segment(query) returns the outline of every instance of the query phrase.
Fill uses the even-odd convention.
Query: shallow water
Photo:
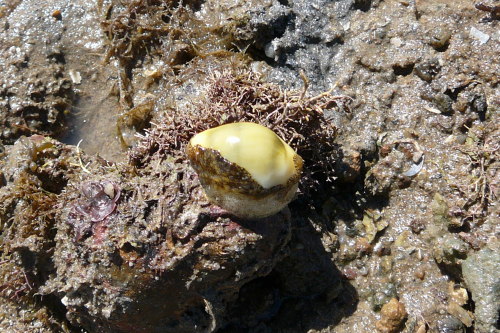
[[[82,83],[82,91],[88,90],[92,90],[93,94],[87,94],[86,97],[80,98],[68,116],[68,130],[60,139],[63,143],[77,145],[80,141],[80,148],[88,154],[98,154],[105,159],[110,161],[117,162],[125,160],[126,155],[124,150],[121,145],[117,135],[116,121],[120,113],[120,110],[116,101],[116,96],[110,96],[110,91],[105,89],[95,89],[94,83]]]

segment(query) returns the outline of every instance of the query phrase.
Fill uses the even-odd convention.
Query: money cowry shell
[[[303,163],[302,159],[293,149],[271,130],[259,124],[246,122],[222,125],[202,132],[192,137],[187,147],[187,155],[194,169],[197,173],[208,199],[212,202],[238,217],[245,218],[261,218],[275,214],[285,207],[293,198],[297,190]]]

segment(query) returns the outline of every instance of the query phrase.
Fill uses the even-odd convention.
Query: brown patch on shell
[[[202,147],[198,145],[193,146],[189,143],[186,150],[191,164],[199,176],[201,182],[204,187],[209,186],[216,187],[223,191],[230,191],[259,199],[281,191],[285,193],[293,184],[297,183],[300,177],[303,163],[301,157],[297,155],[294,156],[294,162],[296,170],[295,175],[289,179],[286,185],[277,185],[267,189],[264,188],[254,180],[252,176],[243,168],[236,164],[231,162],[223,157],[217,150]]]

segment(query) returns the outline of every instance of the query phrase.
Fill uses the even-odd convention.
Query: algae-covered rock
[[[290,214],[286,211],[268,218],[254,221],[240,221],[208,204],[193,170],[185,163],[179,163],[165,157],[154,159],[153,166],[145,164],[139,176],[126,165],[114,165],[95,156],[87,156],[74,147],[64,145],[48,138],[35,136],[21,139],[14,145],[7,148],[7,155],[0,160],[5,183],[0,189],[0,216],[1,246],[0,297],[16,304],[22,302],[32,310],[38,308],[36,295],[43,295],[43,301],[54,303],[46,308],[48,317],[65,315],[71,324],[95,332],[184,332],[213,331],[223,320],[226,303],[234,299],[242,286],[254,278],[268,274],[278,259],[290,236]]]
[[[0,188],[0,265],[0,297],[5,297],[12,300],[21,300],[34,303],[33,295],[37,293],[37,288],[45,281],[51,272],[50,255],[54,245],[55,225],[55,207],[58,201],[58,197],[65,185],[67,180],[66,176],[76,163],[74,149],[68,148],[54,140],[37,135],[27,138],[22,136],[13,146],[7,146],[5,156],[0,156],[0,168],[3,172],[4,184]]]
[[[264,220],[250,221],[236,221],[231,216],[216,210],[206,200],[194,173],[186,163],[178,163],[168,160],[154,160],[154,169],[146,165],[140,177],[130,177],[126,169],[115,166],[93,171],[69,182],[57,216],[57,230],[54,260],[56,275],[43,286],[43,293],[56,295],[67,308],[67,318],[74,324],[95,332],[200,332],[211,331],[219,326],[227,302],[233,299],[242,285],[257,277],[268,274],[280,256],[280,251],[287,242],[290,234],[289,215],[282,213]]]

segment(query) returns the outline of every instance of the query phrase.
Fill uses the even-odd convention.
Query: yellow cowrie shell
[[[293,198],[297,190],[302,168],[303,161],[295,151],[270,129],[255,123],[242,122],[223,125],[207,130],[196,135],[191,139],[187,147],[187,155],[193,167],[199,176],[202,185],[210,201],[237,216],[243,218],[261,218],[275,214],[285,207]]]

